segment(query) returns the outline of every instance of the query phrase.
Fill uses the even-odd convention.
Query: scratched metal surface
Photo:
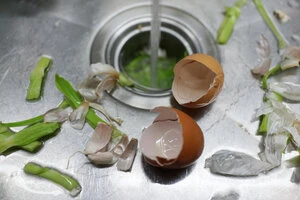
[[[204,168],[204,160],[217,150],[223,148],[243,151],[257,157],[260,138],[254,135],[259,122],[252,121],[253,111],[261,105],[263,92],[259,87],[259,81],[254,78],[249,71],[258,61],[254,44],[262,32],[271,42],[273,56],[277,55],[276,41],[251,2],[244,8],[231,39],[227,45],[219,46],[220,55],[225,74],[225,84],[222,92],[213,104],[205,108],[186,111],[197,120],[205,135],[205,146],[203,154],[193,166],[179,171],[161,171],[153,168],[144,163],[139,151],[131,172],[127,173],[117,171],[116,167],[100,168],[88,164],[86,158],[78,153],[73,156],[74,152],[82,150],[93,132],[88,125],[81,131],[74,130],[66,123],[57,135],[47,141],[42,149],[34,155],[19,150],[8,156],[0,156],[0,199],[6,200],[29,199],[57,200],[62,199],[73,199],[61,188],[44,180],[25,175],[21,168],[29,161],[33,161],[57,168],[76,177],[83,187],[81,194],[76,199],[209,199],[217,194],[223,194],[232,191],[242,199],[261,200],[282,199],[291,200],[300,199],[299,186],[290,182],[292,171],[282,166],[266,175],[249,178],[233,178],[214,175]],[[98,27],[113,14],[126,7],[142,1],[132,0],[91,0],[87,1],[77,0],[47,0],[19,0],[7,1],[1,0],[0,5],[0,120],[5,122],[26,119],[42,113],[56,106],[64,96],[55,88],[54,77],[56,72],[76,84],[87,74],[91,41]],[[163,4],[169,4],[186,10],[203,22],[214,36],[223,18],[221,14],[225,5],[232,5],[235,0],[223,1],[213,0],[209,1],[193,0],[186,1],[172,0],[164,0]],[[152,122],[154,115],[146,111],[128,107],[106,95],[103,103],[112,115],[121,117],[124,121],[120,129],[132,137],[139,138],[141,130]],[[32,103],[26,103],[25,98],[30,72],[41,53],[53,56],[54,63],[48,74],[42,100]],[[269,11],[280,8],[288,13],[293,20],[280,26],[282,31],[291,44],[299,45],[299,41],[292,40],[291,37],[300,33],[300,7],[289,7],[288,1],[266,0],[264,2]],[[291,105],[300,111],[299,106]],[[70,157],[70,166],[66,168]]]

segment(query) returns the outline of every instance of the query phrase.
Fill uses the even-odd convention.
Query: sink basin
[[[225,74],[224,88],[214,103],[206,107],[193,110],[181,108],[195,119],[202,129],[205,137],[205,147],[202,155],[193,166],[180,170],[164,171],[151,167],[145,163],[139,150],[130,173],[120,172],[115,166],[102,168],[89,164],[85,156],[78,152],[83,150],[93,131],[87,124],[80,132],[71,128],[66,122],[56,136],[47,140],[41,150],[34,154],[21,151],[16,151],[9,155],[0,157],[0,199],[6,200],[29,199],[33,200],[74,199],[58,186],[48,181],[25,175],[22,169],[26,163],[32,161],[58,169],[75,177],[80,183],[83,189],[77,199],[209,199],[218,194],[234,194],[241,199],[269,200],[278,199],[299,199],[299,185],[290,182],[292,171],[283,165],[267,174],[256,177],[237,178],[214,175],[204,168],[204,160],[220,149],[228,149],[246,152],[255,157],[259,152],[260,138],[256,133],[259,122],[253,120],[254,111],[261,105],[264,92],[260,87],[260,81],[251,75],[250,71],[259,61],[255,50],[256,43],[261,33],[268,39],[271,45],[274,67],[278,61],[277,41],[262,19],[251,1],[244,7],[231,38],[226,45],[219,45],[214,42],[217,30],[223,19],[224,7],[233,5],[235,1],[201,1],[191,0],[187,3],[179,0],[162,0],[162,5],[184,13],[200,23],[211,37],[210,44],[200,39],[200,33],[193,42],[204,44],[204,49],[196,49],[197,52],[214,53],[221,63]],[[131,0],[124,1],[120,0],[101,1],[97,0],[84,1],[78,0],[47,0],[17,0],[9,1],[1,0],[0,5],[0,108],[0,121],[7,122],[27,119],[41,114],[58,105],[64,97],[55,87],[54,78],[56,72],[75,85],[88,75],[89,64],[93,62],[93,45],[98,34],[115,18],[128,10],[145,5],[149,5],[149,1]],[[159,104],[173,105],[171,94],[152,105],[147,96],[137,100],[142,106],[133,106],[125,102],[116,93],[106,94],[101,102],[111,115],[119,117],[124,121],[120,129],[131,137],[139,138],[143,129],[151,124],[156,115],[148,110]],[[53,59],[53,64],[47,75],[41,100],[34,102],[26,102],[25,97],[31,71],[42,54],[50,55]],[[292,7],[286,1],[274,0],[263,0],[269,13],[278,8],[286,12],[292,20],[284,24],[277,24],[291,45],[300,46],[297,36],[300,32],[300,11],[298,6]],[[111,62],[97,53],[95,62]],[[169,15],[179,19],[184,18],[171,10]],[[299,104],[291,104],[294,110],[300,110]],[[139,94],[129,91],[126,98]],[[194,26],[186,22],[187,27],[198,30]],[[101,40],[97,39],[97,44],[101,46]],[[210,45],[214,50],[205,49]],[[107,50],[105,44],[101,49]],[[112,31],[108,36],[116,34]],[[299,70],[293,72],[299,74]]]

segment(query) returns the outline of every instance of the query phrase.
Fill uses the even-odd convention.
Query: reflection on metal
[[[151,28],[151,8],[149,4],[142,4],[137,6],[129,8],[117,14],[108,20],[99,30],[93,42],[91,52],[91,63],[102,62],[108,63],[115,67],[118,71],[122,71],[123,67],[123,63],[131,59],[134,53],[147,45]],[[161,10],[161,25],[162,39],[161,44],[169,55],[173,55],[178,59],[182,58],[185,50],[189,54],[200,52],[212,55],[218,59],[220,58],[214,39],[205,26],[195,17],[184,11],[170,6],[162,5]],[[171,106],[171,93],[170,89],[162,90],[151,88],[140,87],[128,88],[118,87],[110,94],[115,98],[128,105],[138,108],[147,109],[151,109],[157,106]]]
[[[214,103],[201,109],[187,109],[183,110],[195,119],[203,131],[205,139],[204,151],[194,165],[188,168],[174,171],[169,171],[153,168],[143,161],[140,151],[138,151],[131,172],[119,172],[115,166],[103,168],[87,164],[87,158],[78,152],[83,150],[93,131],[87,124],[83,130],[75,130],[66,123],[55,137],[48,139],[41,150],[34,155],[23,151],[16,151],[7,156],[0,156],[0,200],[71,200],[82,199],[95,200],[100,198],[105,200],[124,199],[153,200],[159,199],[170,200],[190,200],[199,199],[207,200],[220,195],[225,197],[233,191],[239,194],[241,200],[271,200],[278,199],[291,200],[300,199],[299,185],[289,182],[294,169],[288,169],[283,165],[270,173],[261,175],[257,177],[241,178],[225,177],[212,174],[204,168],[205,160],[218,150],[227,149],[245,152],[257,157],[259,150],[260,137],[256,135],[258,121],[253,122],[253,113],[262,105],[263,93],[259,85],[259,81],[252,76],[250,71],[257,63],[256,42],[262,32],[268,39],[272,49],[271,56],[278,57],[276,40],[250,0],[242,11],[240,18],[228,43],[224,45],[215,47],[212,36],[208,41],[203,39],[204,35],[201,31],[201,21],[215,37],[218,28],[223,19],[224,6],[231,6],[236,0],[228,1],[212,0],[208,1],[200,0],[161,0],[164,5],[163,9],[165,26],[175,27],[173,31],[181,34],[183,46],[191,46],[191,51],[201,51],[220,56],[225,75],[224,88]],[[150,18],[150,14],[141,3],[151,1],[145,0],[97,0],[93,1],[55,0],[0,0],[0,7],[0,121],[7,122],[26,119],[37,116],[58,105],[64,96],[55,88],[54,78],[56,73],[68,79],[74,86],[87,77],[90,58],[93,62],[106,61],[117,58],[109,54],[113,45],[111,36],[124,32],[123,27],[138,20]],[[102,104],[112,116],[120,117],[124,121],[120,129],[131,138],[139,138],[143,128],[151,124],[156,115],[143,109],[137,109],[120,102],[110,95],[105,95]],[[22,169],[26,163],[32,161],[45,164],[72,175],[79,181],[83,189],[79,196],[74,199],[58,186],[23,173]],[[53,56],[53,64],[47,75],[43,96],[40,101],[29,103],[25,101],[30,72],[41,53]],[[300,33],[299,7],[289,7],[287,1],[277,0],[263,0],[268,11],[279,8],[286,11],[292,20],[279,27],[292,45],[299,45],[299,41],[294,41],[290,38]],[[282,81],[299,81],[300,69],[285,71],[285,79],[278,77]],[[288,104],[294,110],[299,112],[300,104]],[[99,52],[90,52],[93,40],[99,45],[93,46]],[[128,92],[123,98],[132,98],[133,90]],[[174,104],[174,100],[169,97],[164,104]],[[100,33],[101,37],[94,40],[96,33]],[[290,155],[284,154],[285,160]],[[140,103],[136,103],[140,107],[144,105]],[[144,99],[153,99],[151,96]],[[106,54],[105,49],[109,50]]]

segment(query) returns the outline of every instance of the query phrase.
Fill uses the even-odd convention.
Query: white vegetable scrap
[[[271,65],[272,59],[270,56],[270,46],[268,40],[263,36],[265,35],[260,35],[260,38],[258,42],[257,41],[257,46],[256,51],[259,56],[261,61],[260,62],[257,66],[252,69],[251,72],[256,75],[262,75],[266,74],[269,70]]]
[[[55,108],[53,109],[52,109],[48,111],[44,114],[44,122],[63,122],[67,120],[68,120],[69,114],[70,113],[69,109]]]
[[[129,171],[131,168],[136,154],[138,142],[137,139],[133,138],[129,143],[126,148],[122,155],[120,157],[118,162],[117,163],[117,169],[121,171]]]
[[[261,106],[260,108],[256,109],[256,111],[254,115],[253,120],[257,120],[260,116],[268,114],[272,112],[273,112],[274,109],[273,108],[272,103],[268,101],[269,102],[264,102]]]
[[[88,155],[93,154],[100,151],[107,150],[105,149],[110,141],[113,129],[112,127],[101,123],[99,123],[97,127],[95,129],[93,134],[91,138],[88,142],[86,147],[84,151],[85,154]]]
[[[282,50],[281,55],[281,66],[282,70],[288,69],[289,68],[296,67],[300,66],[300,46],[290,46]]]
[[[293,124],[291,125],[293,126],[287,127],[286,126],[286,131],[290,133],[292,136],[294,145],[298,148],[300,148],[300,122],[299,120],[295,120]]]
[[[260,159],[265,162],[271,164],[271,168],[269,168],[269,170],[279,166],[281,165],[282,156],[282,152],[283,152],[286,146],[288,137],[289,136],[281,134],[275,135],[277,134],[273,134],[271,135],[267,135],[264,139],[264,149],[259,155]]]
[[[221,175],[238,176],[255,176],[261,173],[265,172],[269,170],[273,167],[270,163],[259,160],[251,156],[241,152],[237,152],[228,150],[221,150],[214,153],[209,159],[208,157],[205,161],[205,168],[209,168],[212,173],[223,174]]]
[[[72,111],[69,117],[69,119],[71,126],[75,129],[81,130],[84,126],[85,122],[85,118],[88,112],[89,108],[89,103],[87,102],[83,102],[79,107]]]
[[[99,124],[96,128],[84,151],[85,154],[91,162],[97,165],[109,165],[114,164],[117,160],[112,152],[106,150],[110,141],[113,129],[111,126],[105,124],[99,123]]]
[[[108,92],[115,88],[116,85],[119,78],[119,73],[111,66],[107,64],[101,63],[94,63],[96,64],[91,64],[88,78],[82,81],[78,86],[78,90],[82,96],[84,96],[87,100],[96,101],[94,100],[99,100],[103,97],[103,93],[104,91],[108,91]]]
[[[109,114],[102,105],[101,105],[97,103],[92,103],[91,101],[90,106],[91,107],[96,110],[102,113],[108,120],[111,124],[114,122],[115,122],[119,125],[121,125],[123,121],[119,118],[115,118],[109,115]]]
[[[277,9],[273,12],[274,15],[277,19],[278,20],[280,21],[278,22],[285,23],[291,20],[289,16],[284,12],[281,10]]]
[[[88,142],[86,147],[83,153],[87,156],[91,163],[98,165],[114,165],[119,159],[120,163],[118,162],[117,166],[119,170],[125,171],[129,171],[134,161],[135,156],[137,149],[137,140],[133,138],[129,144],[128,138],[126,134],[123,134],[121,138],[115,145],[114,142],[111,138],[113,130],[112,126],[105,124],[99,123],[94,132],[91,138]]]
[[[275,92],[279,94],[285,98],[289,100],[296,101],[300,101],[300,85],[292,82],[271,82],[269,85],[269,90]]]
[[[82,81],[77,87],[79,92],[85,99],[86,100],[92,102],[96,101],[98,98],[96,94],[96,88],[99,84],[102,81],[97,78],[93,77],[94,78],[88,78]]]

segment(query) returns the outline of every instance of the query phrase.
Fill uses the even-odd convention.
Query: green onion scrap
[[[287,43],[286,41],[271,19],[266,10],[262,2],[262,0],[253,0],[253,2],[255,5],[257,9],[273,33],[278,41],[278,45],[279,49],[286,47]]]
[[[60,92],[61,91],[65,96],[65,97],[71,106],[72,108],[76,108],[80,106],[83,101],[81,96],[79,92],[74,89],[70,82],[69,82],[65,79],[57,74],[56,73],[55,80],[56,86]],[[97,127],[98,123],[105,123],[106,125],[106,122],[98,116],[95,112],[95,111],[90,108],[86,116],[86,119],[90,126],[95,129]],[[115,127],[112,128],[114,128],[112,136],[113,139],[122,135],[122,132]]]
[[[32,142],[26,145],[20,146],[20,148],[29,152],[34,152],[41,147],[43,143],[39,141],[36,141]],[[5,126],[0,123],[0,141],[1,141],[9,137],[14,134],[16,133],[12,131],[12,130]]]
[[[52,62],[51,58],[47,56],[42,56],[38,62],[36,66],[32,71],[30,75],[30,83],[27,92],[26,100],[36,100],[40,98],[41,96],[42,86],[45,75],[45,74],[49,68]]]
[[[226,44],[230,37],[233,31],[235,25],[239,17],[241,12],[240,8],[246,4],[247,4],[247,1],[245,0],[239,0],[231,7],[226,7],[224,16],[225,16],[221,25],[218,30],[217,35],[217,42],[220,44]]]
[[[81,191],[81,187],[78,181],[73,178],[70,176],[62,173],[55,169],[50,168],[46,167],[43,167],[35,163],[31,162],[28,162],[24,167],[24,172],[28,174],[33,175],[44,178],[58,184],[63,187],[69,191],[71,196],[77,196]]]
[[[44,118],[44,114],[37,116],[32,118],[20,121],[4,123],[2,123],[3,126],[10,127],[15,127],[28,126],[41,122],[43,122]],[[64,108],[62,109],[69,107],[69,105],[67,101],[65,100],[61,102],[58,106],[58,108]]]
[[[0,141],[0,155],[7,150],[13,147],[21,147],[25,145],[27,145],[45,136],[53,134],[60,128],[60,124],[58,123],[52,122],[50,123],[38,123],[31,126],[27,127],[20,131],[12,135],[1,140]]]

